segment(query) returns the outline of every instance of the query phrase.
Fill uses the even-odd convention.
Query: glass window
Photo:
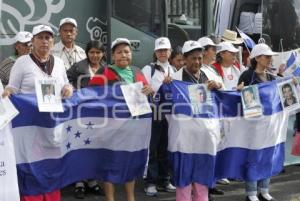
[[[113,0],[113,16],[119,20],[129,25],[149,34],[159,36],[164,35],[165,26],[164,17],[165,13],[162,0]]]

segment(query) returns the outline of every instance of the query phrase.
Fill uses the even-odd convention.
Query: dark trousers
[[[164,120],[153,120],[152,123],[152,128],[149,153],[149,158],[147,176],[145,179],[146,184],[153,184],[161,186],[163,186],[169,183],[170,181],[170,177],[169,173],[170,171],[170,167],[168,159],[168,154],[167,150],[168,144],[168,123],[166,119],[162,119]]]
[[[295,127],[296,132],[300,132],[300,112],[299,112],[297,113],[296,114],[296,119],[294,125],[294,129]]]

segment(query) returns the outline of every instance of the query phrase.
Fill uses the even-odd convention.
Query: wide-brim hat
[[[243,43],[243,39],[242,38],[238,38],[237,36],[237,32],[229,30],[225,30],[221,38],[224,41],[231,42],[229,43],[236,44],[241,44]]]

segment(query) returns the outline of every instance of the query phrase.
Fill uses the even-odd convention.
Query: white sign
[[[4,144],[0,144],[0,194],[0,200],[3,201],[20,201],[18,183],[17,179],[16,162],[13,142],[13,138],[10,131],[11,131],[11,124],[7,125],[7,126],[0,130],[0,135],[2,135],[4,140]]]
[[[4,98],[0,97],[0,129],[4,128],[13,118],[19,114],[18,110],[17,110],[11,102],[9,98],[7,97]],[[2,95],[4,90],[3,91],[3,86],[1,80],[0,83],[0,96]],[[1,133],[0,136],[0,145],[3,140],[2,141]]]
[[[134,83],[125,85],[121,85],[121,89],[127,105],[132,116],[137,116],[149,113],[153,112],[152,111],[150,107],[150,105],[145,94],[142,93],[142,90],[143,86],[142,82],[138,82]]]
[[[35,86],[37,99],[39,111],[42,112],[63,112],[63,108],[61,99],[61,89],[56,79],[52,78],[48,78],[46,79],[36,79],[35,82]]]

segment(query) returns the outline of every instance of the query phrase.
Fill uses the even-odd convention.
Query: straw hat
[[[224,41],[231,42],[229,43],[235,44],[239,44],[243,43],[243,39],[242,38],[238,38],[237,36],[237,32],[229,30],[225,30],[221,39]]]

